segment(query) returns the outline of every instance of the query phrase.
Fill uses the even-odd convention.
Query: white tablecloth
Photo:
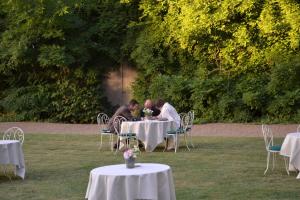
[[[300,170],[300,133],[291,133],[287,134],[282,145],[280,153],[281,155],[289,157],[289,170],[291,171]],[[300,174],[299,173],[297,177],[298,179],[300,178]]]
[[[129,133],[127,132],[135,133],[137,134],[137,138],[144,143],[145,149],[147,151],[153,151],[157,145],[158,145],[164,141],[164,137],[166,136],[167,131],[174,130],[176,130],[176,123],[173,121],[166,121],[150,120],[147,120],[143,121],[127,121],[122,123],[121,129],[121,133]]]
[[[21,144],[20,143],[18,140],[0,140],[0,164],[12,164],[16,166],[15,173],[15,174],[24,179],[25,175],[25,166],[24,157]]]
[[[126,168],[125,164],[117,165],[113,165],[101,167],[94,169],[90,172],[90,176],[86,194],[85,198],[89,200],[135,200],[139,199],[156,200],[174,200],[176,199],[174,186],[171,168],[167,165],[151,163],[137,163],[135,168],[130,169]]]

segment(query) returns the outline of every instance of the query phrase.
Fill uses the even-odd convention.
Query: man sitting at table
[[[113,122],[116,116],[122,116],[126,118],[128,120],[133,120],[134,118],[132,114],[134,111],[139,109],[139,104],[136,100],[132,99],[129,103],[128,105],[124,105],[118,108],[115,113],[110,119],[108,123],[108,128],[110,132],[115,133],[114,126]],[[116,149],[118,145],[117,145],[118,143],[120,144],[120,141],[117,141],[117,143],[114,144],[114,149]]]
[[[167,102],[161,99],[158,99],[156,103],[156,107],[160,110],[160,114],[156,117],[159,119],[168,119],[170,121],[174,121],[176,124],[176,128],[179,128],[180,126],[180,117],[175,108]]]
[[[128,120],[133,120],[134,118],[132,114],[135,110],[139,109],[139,104],[136,100],[132,99],[129,103],[128,105],[124,105],[118,108],[115,113],[110,119],[108,123],[108,128],[110,131],[111,132],[115,132],[114,127],[114,126],[113,122],[116,116],[122,116],[126,118]]]
[[[155,107],[152,101],[153,100],[147,99],[144,104],[144,108],[142,110],[141,108],[140,115],[141,117],[145,117],[145,113],[142,111],[145,109],[149,109],[153,111],[152,116],[155,117],[159,115],[160,114],[160,110]]]
[[[170,121],[174,121],[176,124],[176,129],[180,128],[180,117],[175,108],[170,104],[161,99],[158,99],[156,103],[156,107],[160,110],[160,114],[156,117],[159,119],[166,119]],[[167,144],[168,148],[166,149],[171,150],[175,148],[175,146],[174,141],[170,139],[169,140],[169,144]],[[178,145],[178,140],[177,143]]]

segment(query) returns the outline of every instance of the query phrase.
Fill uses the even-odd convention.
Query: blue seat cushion
[[[134,133],[122,133],[120,134],[119,135],[119,136],[126,137],[134,137],[137,135]]]
[[[171,135],[178,134],[182,134],[186,132],[181,128],[180,128],[176,130],[167,131],[167,134]]]
[[[269,149],[273,151],[280,151],[281,149],[281,145],[272,145],[274,146],[270,146]]]
[[[102,129],[101,132],[104,133],[111,133],[109,129]]]

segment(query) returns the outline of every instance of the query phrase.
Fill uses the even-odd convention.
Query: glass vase
[[[135,158],[133,157],[129,157],[131,158],[125,159],[126,168],[134,168],[135,166]]]

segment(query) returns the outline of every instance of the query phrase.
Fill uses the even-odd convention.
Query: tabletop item
[[[125,162],[127,168],[134,168],[135,166],[135,161],[137,157],[137,155],[140,151],[138,147],[139,146],[134,146],[133,148],[129,148],[124,151],[123,155]]]
[[[163,121],[153,120],[149,120],[147,121],[142,121],[134,122],[124,121],[121,126],[121,133],[125,133],[130,132],[136,133],[136,135],[137,139],[143,142],[146,151],[150,152],[154,150],[156,146],[163,142],[168,130],[169,131],[172,130],[176,130],[176,123],[173,121]]]
[[[289,169],[290,171],[294,171],[296,170],[300,171],[300,133],[298,132],[294,132],[296,133],[291,133],[287,134],[282,145],[280,153],[281,155],[289,157]],[[300,172],[297,177],[297,179],[300,179]]]
[[[11,164],[16,166],[15,170],[15,174],[23,179],[24,179],[25,175],[25,168],[24,157],[21,144],[20,143],[18,140],[0,140],[0,164]]]
[[[94,169],[90,172],[90,176],[86,194],[85,198],[89,200],[131,200],[140,199],[163,200],[176,200],[175,192],[171,168],[168,165],[152,163],[137,163],[135,168],[131,169],[126,168],[124,164],[118,165],[113,165],[101,167]]]

